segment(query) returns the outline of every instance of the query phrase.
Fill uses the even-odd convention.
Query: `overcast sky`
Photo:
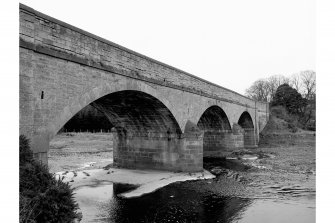
[[[173,1],[143,0],[131,1],[127,0],[117,1],[110,0],[82,1],[66,0],[51,1],[39,0],[21,0],[20,2],[48,15],[150,57],[175,67],[212,82],[244,94],[246,89],[257,79],[277,74],[289,75],[304,70],[311,69],[315,71],[315,0],[237,0],[205,1],[185,0]]]

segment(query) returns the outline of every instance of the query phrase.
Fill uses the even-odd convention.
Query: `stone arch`
[[[257,147],[256,142],[256,138],[254,125],[253,120],[249,112],[245,111],[241,114],[241,115],[238,121],[238,125],[242,127],[244,131],[244,147],[247,148],[252,148]]]
[[[151,96],[156,99],[171,113],[173,118],[180,129],[180,125],[176,113],[170,103],[168,99],[163,96],[160,92],[148,85],[142,82],[127,82],[123,84],[119,83],[118,84],[114,83],[111,84],[107,82],[104,82],[88,91],[84,93],[70,99],[71,103],[70,103],[60,111],[56,117],[50,122],[46,129],[50,141],[64,125],[78,112],[86,106],[103,97],[109,95],[113,93],[124,91],[135,91],[144,93]]]
[[[218,105],[214,105],[207,108],[203,113],[198,121],[197,125],[200,130],[204,131],[203,146],[203,153],[204,157],[213,157],[213,156],[217,157],[222,155],[224,151],[225,147],[225,135],[231,131],[231,127],[230,123],[226,114],[221,107],[217,106]]]
[[[168,108],[160,101],[156,98],[144,92],[131,90],[125,90],[112,93],[104,96],[92,102],[91,105],[103,113],[109,120],[116,129],[122,129],[123,133],[125,131],[132,134],[137,134],[142,133],[149,134],[161,133],[172,135],[181,135],[181,130],[176,120]]]
[[[231,130],[231,126],[227,116],[225,112],[224,112],[222,108],[216,105],[213,105],[206,109],[201,116],[197,124],[198,127],[203,130]]]
[[[250,116],[249,112],[245,111],[240,115],[238,122],[239,125],[244,129],[248,128],[253,129],[254,127],[253,121],[251,115]]]
[[[112,132],[113,136],[113,157],[115,165],[126,168],[141,168],[173,170],[177,168],[182,168],[183,163],[177,163],[181,156],[182,158],[181,139],[182,131],[177,121],[169,108],[169,102],[159,94],[155,90],[143,85],[132,85],[128,83],[124,86],[119,86],[116,88],[108,84],[94,88],[87,93],[78,97],[77,103],[73,103],[69,106],[63,109],[63,113],[58,120],[56,118],[56,128],[51,132],[54,134],[73,116],[88,104],[93,106],[104,114],[113,126]]]

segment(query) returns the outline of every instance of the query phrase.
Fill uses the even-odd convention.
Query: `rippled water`
[[[293,199],[257,199],[229,196],[221,196],[204,189],[195,182],[186,182],[182,183],[175,183],[160,189],[153,193],[137,198],[126,199],[117,197],[117,194],[134,188],[133,186],[117,184],[113,185],[103,185],[98,188],[92,187],[84,187],[78,190],[79,195],[86,197],[86,202],[92,200],[93,196],[96,203],[91,205],[96,207],[96,210],[81,210],[93,213],[83,222],[233,222],[296,222],[298,223],[315,222],[315,197],[311,196],[306,196]]]
[[[109,222],[232,222],[239,217],[239,213],[247,208],[251,203],[250,199],[234,197],[224,197],[188,189],[181,184],[173,184],[153,193],[136,199],[118,199],[117,197],[111,206]]]

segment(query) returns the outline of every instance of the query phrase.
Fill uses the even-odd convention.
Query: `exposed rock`
[[[219,167],[215,167],[211,169],[210,172],[216,175],[219,175],[223,173],[224,172],[223,168]]]

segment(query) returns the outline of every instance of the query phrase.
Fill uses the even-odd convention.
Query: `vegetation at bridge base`
[[[276,113],[278,117],[282,118],[289,123],[289,127],[294,128],[298,127],[304,129],[311,130],[315,130],[315,98],[308,100],[307,98],[303,98],[301,94],[297,92],[297,90],[285,83],[281,85],[277,88],[276,92],[270,104],[271,108],[271,111]],[[278,108],[279,107],[285,108],[285,111]]]
[[[32,152],[29,145],[29,140],[24,136],[20,134],[19,145],[19,152],[20,156],[19,161],[19,207],[20,223],[59,222],[72,222],[76,219],[80,219],[80,214],[77,213],[78,205],[75,201],[73,190],[68,183],[64,183],[61,179],[56,180],[53,174],[49,173],[47,166],[44,165],[34,160]]]

